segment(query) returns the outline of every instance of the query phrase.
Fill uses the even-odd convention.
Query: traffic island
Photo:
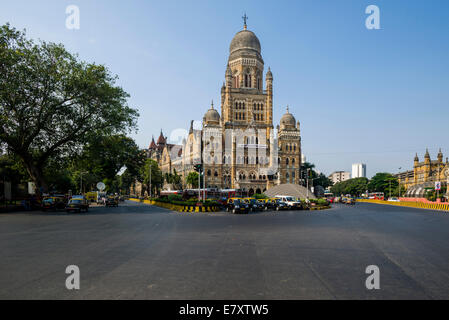
[[[155,200],[143,200],[132,198],[128,199],[131,201],[143,203],[160,207],[174,211],[181,212],[216,212],[220,211],[218,206],[188,205],[183,205],[164,202],[159,201]]]

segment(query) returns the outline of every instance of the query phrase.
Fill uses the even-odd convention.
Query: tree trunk
[[[26,163],[25,161],[25,165],[29,174],[31,178],[35,184],[36,188],[36,195],[40,198],[42,197],[42,193],[48,192],[48,186],[43,176],[43,172],[41,168],[31,163]]]

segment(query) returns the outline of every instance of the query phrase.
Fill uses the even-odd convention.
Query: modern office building
[[[360,163],[356,164],[353,164],[352,167],[352,174],[351,178],[355,178],[366,177],[366,164]]]

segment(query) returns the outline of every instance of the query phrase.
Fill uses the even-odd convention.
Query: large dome
[[[296,121],[293,115],[289,113],[289,109],[287,107],[287,112],[283,115],[280,121],[281,130],[282,129],[292,129],[296,128]]]
[[[261,47],[260,42],[256,35],[252,32],[248,30],[242,30],[235,35],[231,43],[230,48],[230,52],[231,54],[236,51],[241,50],[253,50],[260,54],[261,52]]]
[[[206,124],[213,124],[218,125],[220,122],[220,116],[218,112],[213,108],[213,104],[211,108],[206,113],[204,117]]]

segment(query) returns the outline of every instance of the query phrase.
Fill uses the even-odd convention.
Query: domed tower
[[[226,67],[224,95],[222,97],[222,121],[226,128],[245,128],[250,124],[254,123],[257,128],[262,128],[271,130],[273,128],[272,119],[272,76],[269,70],[270,81],[267,73],[267,89],[265,92],[263,85],[264,61],[261,54],[261,45],[257,36],[251,31],[247,29],[246,20],[247,18],[245,14],[245,18],[244,28],[235,35],[230,44],[228,63]],[[267,139],[271,133],[267,132]]]
[[[220,116],[218,112],[214,109],[214,105],[212,100],[211,107],[206,113],[203,118],[203,127],[214,126],[220,126]]]
[[[295,117],[289,112],[289,108],[287,105],[287,112],[281,117],[278,135],[279,164],[280,182],[281,184],[288,183],[299,184],[300,180],[301,158],[301,147],[300,126],[299,121],[296,123]]]
[[[222,161],[223,157],[222,146],[223,139],[222,138],[221,119],[219,113],[214,108],[213,100],[210,109],[205,114],[203,118],[202,143],[203,145],[203,163],[205,175],[205,185],[209,188],[216,188],[222,185],[223,171],[223,165]]]

